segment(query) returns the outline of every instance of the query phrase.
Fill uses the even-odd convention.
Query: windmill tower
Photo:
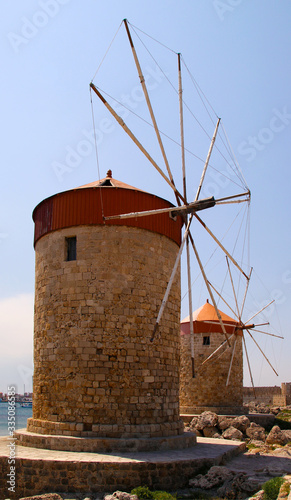
[[[34,354],[34,388],[33,417],[29,419],[27,429],[30,433],[63,436],[63,450],[67,447],[65,436],[95,438],[97,449],[126,449],[128,439],[137,439],[137,449],[160,447],[159,437],[164,441],[164,447],[171,447],[171,437],[181,438],[178,448],[195,442],[185,436],[179,410],[179,343],[180,277],[178,272],[172,287],[164,318],[160,325],[158,343],[150,343],[157,309],[162,300],[169,274],[177,255],[181,236],[181,218],[173,219],[165,212],[156,217],[132,219],[125,221],[103,221],[103,213],[112,214],[122,210],[137,210],[169,208],[172,204],[162,199],[115,180],[109,170],[106,179],[46,198],[34,209],[36,270]]]
[[[207,410],[222,414],[239,414],[244,413],[243,402],[243,360],[242,331],[238,329],[238,322],[219,310],[220,314],[232,347],[218,350],[218,355],[213,362],[209,361],[205,366],[202,365],[203,361],[208,358],[210,354],[220,347],[224,340],[222,330],[214,307],[207,302],[193,313],[194,347],[194,360],[196,376],[192,377],[191,356],[190,321],[188,316],[181,323],[181,364],[180,387],[180,410],[182,414],[196,414]]]

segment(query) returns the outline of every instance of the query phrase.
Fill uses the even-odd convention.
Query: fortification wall
[[[281,396],[281,388],[278,386],[275,386],[271,387],[255,387],[255,389],[256,401],[261,403],[268,404],[273,404],[273,398],[276,396]],[[254,389],[251,387],[244,387],[243,390],[243,400],[246,404],[250,402],[255,400],[254,393]]]

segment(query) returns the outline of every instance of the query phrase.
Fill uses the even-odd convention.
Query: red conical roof
[[[134,227],[151,231],[168,237],[179,245],[181,244],[181,230],[183,223],[182,217],[173,218],[167,213],[159,213],[152,216],[138,217],[132,217],[124,219],[104,219],[110,216],[175,207],[169,201],[134,187],[112,178],[112,173],[109,169],[105,178],[70,190],[59,193],[47,198],[37,205],[33,212],[33,219],[35,223],[35,230],[34,245],[42,237],[53,231],[69,227],[84,225],[113,225]]]

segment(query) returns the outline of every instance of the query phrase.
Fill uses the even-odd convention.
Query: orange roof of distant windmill
[[[222,329],[215,309],[213,305],[208,302],[208,299],[205,304],[193,312],[193,319],[194,333],[208,333],[213,332],[222,333]],[[226,314],[219,310],[220,315],[223,323],[228,334],[234,333],[234,328],[238,325],[238,321],[232,318]],[[190,333],[190,315],[181,321],[181,334],[186,334]]]

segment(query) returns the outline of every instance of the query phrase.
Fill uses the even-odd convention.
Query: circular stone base
[[[17,445],[35,448],[40,448],[50,450],[81,452],[109,453],[113,451],[125,452],[129,451],[133,452],[184,449],[192,447],[196,444],[196,434],[188,432],[177,436],[154,438],[122,438],[118,439],[110,438],[93,438],[77,437],[58,435],[49,435],[32,433],[24,429],[20,431],[16,431],[14,435],[17,441]]]
[[[137,453],[133,452],[104,454],[96,453],[84,453],[38,449],[20,446],[15,446],[15,493],[11,493],[7,477],[11,472],[11,466],[9,462],[11,437],[0,437],[0,484],[1,498],[17,499],[50,492],[59,494],[64,498],[103,498],[105,492],[112,492],[117,490],[130,491],[134,488],[141,485],[147,485],[153,490],[161,490],[174,491],[188,486],[189,480],[206,468],[223,463],[246,449],[245,442],[232,441],[221,439],[197,438],[197,445],[183,450],[174,450]]]

